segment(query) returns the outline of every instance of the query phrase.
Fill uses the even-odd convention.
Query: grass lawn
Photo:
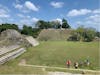
[[[6,73],[7,74],[13,74],[11,73],[16,74],[16,73],[18,74],[22,73],[26,74],[37,73],[35,74],[39,73],[43,74],[43,72],[41,68],[26,67],[22,67],[18,66],[18,63],[21,61],[19,60],[25,59],[27,64],[36,65],[42,65],[40,66],[44,65],[49,66],[62,67],[66,67],[65,63],[67,59],[70,59],[72,62],[72,66],[73,68],[73,63],[76,61],[81,62],[79,61],[83,61],[88,57],[91,63],[92,64],[88,67],[81,67],[83,68],[95,70],[99,70],[99,46],[98,42],[75,42],[59,41],[49,41],[45,42],[40,42],[40,45],[35,47],[31,47],[26,50],[28,51],[19,57],[6,63],[6,64],[0,66],[0,74]],[[48,69],[52,71],[54,69]]]
[[[70,59],[72,62],[72,64],[76,61],[80,62],[86,60],[88,58],[91,63],[90,67],[84,67],[82,68],[93,69],[99,69],[99,46],[98,42],[74,42],[58,41],[49,41],[45,42],[41,42],[39,46],[35,47],[28,48],[28,52],[23,55],[22,58],[23,56],[24,60],[25,58],[28,64],[40,65],[53,66],[62,67],[66,67],[65,62],[66,64],[66,60]]]

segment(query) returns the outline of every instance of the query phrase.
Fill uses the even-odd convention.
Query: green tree
[[[100,38],[100,32],[98,30],[96,33],[96,36]]]
[[[51,21],[51,27],[56,29],[60,29],[61,27],[61,25],[59,21]]]
[[[66,28],[71,28],[66,19],[62,19],[62,28],[68,29]]]
[[[41,29],[46,29],[50,28],[50,26],[49,22],[43,21],[44,20],[40,20],[36,23],[36,27],[40,28]]]
[[[90,42],[91,40],[92,42],[95,37],[96,33],[94,29],[90,28],[86,28],[85,31],[85,36],[82,37],[84,37],[84,41]]]
[[[59,21],[50,21],[52,22],[48,21],[48,22],[41,20],[40,20],[36,23],[36,27],[42,29],[54,28],[57,29],[61,28],[61,25]]]
[[[36,38],[37,38],[37,37],[39,34],[41,30],[42,29],[37,28],[33,28],[33,37]]]
[[[80,34],[76,32],[78,31],[74,30],[71,32],[71,34],[67,40],[70,41],[79,41],[80,39]]]
[[[30,26],[24,25],[22,31],[21,29],[21,33],[26,35],[33,36],[35,38],[36,38],[41,30],[42,29],[37,28],[33,28]]]
[[[82,26],[81,26],[77,28],[76,32],[80,35],[80,39],[83,41],[88,41],[86,42],[91,41],[94,39],[94,38],[96,34],[96,33],[95,29],[91,28],[85,28]]]
[[[96,35],[96,33],[95,29],[91,28],[85,28],[82,26],[79,27],[74,31],[73,32],[69,38],[67,39],[70,39],[72,41],[80,41],[78,40],[83,41],[84,41],[88,42],[93,41]]]
[[[6,23],[5,24],[1,24],[0,27],[0,32],[1,32],[8,29],[14,29],[18,31],[19,31],[18,25],[14,24],[10,24]]]
[[[33,30],[31,26],[28,26],[24,25],[22,30],[21,33],[26,35],[30,35],[33,36]]]

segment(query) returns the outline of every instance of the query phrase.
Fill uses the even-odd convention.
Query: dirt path
[[[68,68],[56,67],[44,66],[34,65],[22,64],[18,64],[21,66],[26,66],[35,67],[44,68],[48,68],[59,69],[63,69],[68,70],[66,69],[71,70],[73,70],[76,71],[74,70],[79,71],[89,72],[100,73],[100,71],[89,70],[85,69],[78,69]]]

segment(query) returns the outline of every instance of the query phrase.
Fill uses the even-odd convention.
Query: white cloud
[[[26,0],[25,5],[29,10],[38,11],[39,10],[38,7],[35,6],[32,2],[28,1],[27,2]]]
[[[79,21],[76,22],[76,24],[80,25],[84,25],[86,27],[91,27],[95,28],[100,31],[100,15],[96,14],[95,15],[93,14],[90,16],[89,16],[83,20]]]
[[[29,1],[27,1],[23,4],[20,4],[16,2],[16,4],[14,4],[14,7],[25,13],[27,13],[31,11],[39,11],[39,9],[36,5]]]
[[[32,17],[32,22],[36,23],[39,19],[34,17],[33,19]]]
[[[59,23],[62,24],[62,19],[58,18],[54,20],[61,22]]]
[[[22,14],[17,14],[18,17],[22,18],[26,17]]]
[[[25,17],[30,18],[32,17],[28,15],[28,16]]]
[[[76,10],[78,9],[74,9],[70,11],[69,11],[67,15],[68,16],[74,16],[85,15],[92,12],[92,11],[88,9],[84,9]]]
[[[24,6],[20,4],[17,4],[16,3],[15,8],[22,9],[23,7]]]
[[[22,24],[31,25],[32,25],[36,23],[39,19],[34,17],[32,18],[23,18],[20,20],[20,24],[24,25]]]
[[[19,21],[21,22],[19,23],[29,25],[32,23],[27,19],[23,19]]]
[[[5,14],[0,14],[0,18],[6,18],[11,17],[9,15]]]
[[[96,23],[100,24],[100,15],[96,14],[91,16],[90,16],[86,19]]]
[[[84,19],[84,21],[78,21],[77,24],[87,24],[90,25],[88,24],[92,25],[96,25],[96,26],[100,25],[100,15],[96,14],[94,15],[92,15]]]
[[[2,5],[0,5],[0,18],[6,18],[10,17],[9,12],[10,10],[6,7]]]
[[[96,9],[92,12],[95,13],[97,13],[95,14],[100,13],[100,9]]]
[[[51,21],[56,21],[60,23],[61,25],[62,23],[62,19],[58,18],[54,19]]]
[[[50,4],[55,8],[59,8],[63,7],[64,3],[62,2],[51,2]]]
[[[25,18],[30,19],[32,17],[28,15],[24,15],[19,13],[19,14],[16,15],[21,18]]]

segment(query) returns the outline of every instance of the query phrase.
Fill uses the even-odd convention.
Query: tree
[[[87,42],[93,41],[94,37],[95,39],[96,31],[94,29],[90,28],[86,28],[85,31],[85,36],[82,37],[84,37],[84,41],[88,41]]]
[[[60,22],[56,20],[57,21],[51,21],[51,27],[56,29],[60,29],[61,27],[61,26]]]
[[[73,31],[67,40],[70,41],[79,41],[80,39],[80,35],[75,31]]]
[[[92,41],[95,37],[96,33],[95,29],[91,28],[85,28],[82,26],[80,27],[78,27],[76,31],[79,35],[80,33],[80,37],[82,41],[88,41],[86,42]]]
[[[46,29],[50,28],[50,26],[49,22],[43,21],[44,20],[40,20],[36,23],[36,27],[40,28],[41,29]]]
[[[12,24],[4,23],[6,24],[1,24],[0,27],[0,32],[1,32],[8,29],[14,29],[18,31],[19,31],[19,29],[17,25],[16,24]]]
[[[100,32],[98,30],[96,33],[96,36],[100,38]]]
[[[26,35],[33,36],[35,38],[36,38],[41,30],[38,28],[33,28],[30,26],[24,25],[22,31],[21,29],[21,33]]]
[[[33,30],[31,26],[28,26],[24,25],[22,30],[21,33],[27,35],[33,36]]]
[[[69,24],[68,25],[67,20],[63,19],[62,22],[62,23],[61,25],[60,21],[57,20],[53,21],[48,21],[48,22],[43,20],[39,20],[36,24],[36,27],[42,29],[55,28],[55,29],[66,28],[71,28]]]
[[[37,37],[39,34],[41,30],[42,29],[37,28],[33,28],[33,37],[36,38],[37,38]]]
[[[68,29],[66,28],[71,28],[69,24],[68,24],[66,19],[62,19],[62,28]]]
[[[89,42],[92,41],[95,38],[96,32],[95,29],[92,28],[85,28],[83,26],[79,27],[73,32],[73,34],[71,34],[71,36],[68,39],[70,39],[72,42],[74,39],[75,41],[79,41],[80,40],[81,41]],[[71,39],[70,38],[71,38]]]

